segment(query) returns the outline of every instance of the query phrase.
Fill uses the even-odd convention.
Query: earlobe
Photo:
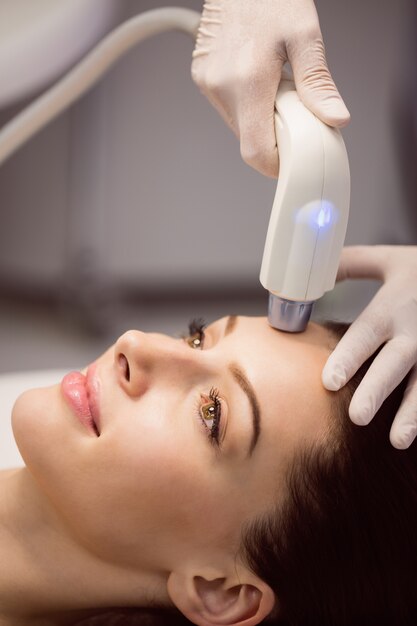
[[[226,578],[206,576],[189,576],[179,572],[172,572],[168,580],[168,592],[174,604],[188,619],[198,626],[255,626],[268,616],[275,604],[275,596],[269,586],[253,576],[253,580],[242,584],[237,581],[231,581]]]

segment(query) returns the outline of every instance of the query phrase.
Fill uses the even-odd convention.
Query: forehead
[[[264,317],[253,318],[239,317],[233,331],[224,338],[224,345],[246,372],[258,396],[262,416],[263,436],[263,450],[269,447],[274,455],[279,450],[282,461],[287,460],[291,455],[303,442],[307,443],[326,437],[328,430],[328,422],[331,411],[332,393],[325,390],[321,382],[321,372],[335,341],[328,330],[318,324],[310,323],[304,333],[285,333],[271,328]],[[226,319],[215,322],[224,329],[226,325]]]
[[[243,351],[248,347],[253,350],[253,356],[255,357],[261,353],[264,359],[270,358],[277,364],[285,360],[292,359],[299,359],[298,367],[302,369],[302,362],[305,361],[311,364],[312,359],[317,362],[327,358],[335,343],[333,336],[326,328],[319,324],[310,322],[303,333],[287,333],[273,329],[269,324],[266,317],[231,316],[235,319],[230,325],[230,317],[221,318],[212,324],[217,336],[223,336],[225,331],[228,337],[233,337],[235,342],[239,342]],[[253,349],[256,344],[257,350]]]

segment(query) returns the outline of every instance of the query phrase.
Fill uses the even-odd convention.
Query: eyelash
[[[204,402],[202,406],[200,399],[197,409],[197,415],[207,430],[210,442],[218,446],[220,446],[219,438],[220,434],[221,412],[221,403],[219,399],[219,392],[216,388],[212,388],[208,395],[210,402]],[[203,416],[203,408],[210,405],[214,405],[213,422],[211,429],[207,425],[207,420]]]
[[[210,402],[206,402],[202,405],[200,399],[197,408],[197,415],[205,427],[208,431],[208,435],[210,442],[218,446],[220,445],[219,441],[221,417],[221,403],[219,399],[219,391],[213,387],[210,391],[208,395]],[[188,344],[194,349],[202,349],[204,345],[205,334],[204,330],[206,326],[204,319],[200,318],[193,318],[188,325],[188,335],[186,338],[187,341],[192,340],[198,342],[198,345]],[[203,408],[210,404],[214,405],[213,422],[211,429],[207,425],[207,420],[203,416]]]
[[[189,344],[191,348],[197,349],[201,349],[204,345],[205,334],[204,330],[206,326],[204,319],[200,318],[193,318],[188,325],[188,334],[186,338],[188,340],[195,338],[199,343],[199,345],[193,345]]]

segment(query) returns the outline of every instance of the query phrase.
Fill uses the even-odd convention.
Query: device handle
[[[275,126],[280,163],[278,183],[267,234],[260,276],[261,283],[270,292],[288,300],[303,302],[315,301],[334,286],[347,226],[350,197],[350,173],[346,148],[340,131],[323,123],[301,102],[292,80],[284,78],[280,84],[276,99]]]

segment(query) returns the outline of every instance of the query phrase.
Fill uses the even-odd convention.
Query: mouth
[[[97,374],[97,367],[96,363],[94,363],[88,367],[86,377],[86,384],[87,398],[94,426],[97,436],[100,436],[101,432],[100,415],[100,401],[99,403],[101,385],[100,380]]]
[[[87,374],[85,375],[78,371],[72,371],[65,375],[61,384],[61,389],[64,397],[81,424],[97,437],[100,436],[100,424],[99,395],[100,383],[95,371],[95,363],[87,369]]]

